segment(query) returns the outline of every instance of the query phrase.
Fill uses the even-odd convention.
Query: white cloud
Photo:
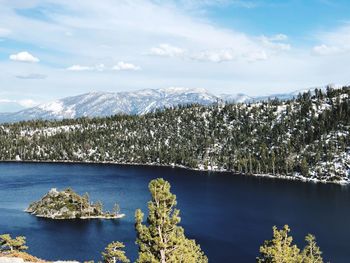
[[[274,35],[270,37],[269,38],[270,41],[284,41],[288,40],[288,36],[284,34],[277,34],[275,35]]]
[[[154,55],[172,57],[179,57],[196,61],[202,61],[218,63],[238,60],[250,62],[265,60],[269,57],[266,50],[263,48],[254,47],[240,48],[209,49],[201,51],[190,50],[186,50],[167,44],[162,44],[157,48],[152,48],[150,53]],[[264,41],[264,46],[271,50],[270,54],[278,50],[289,50],[291,47],[287,44],[270,42],[266,37]]]
[[[19,79],[46,79],[47,77],[48,76],[44,74],[40,74],[32,73],[31,74],[21,75],[16,75],[15,77]]]
[[[74,64],[76,65],[73,65],[67,68],[67,70],[72,71],[86,71],[93,70],[93,68],[88,66],[83,66],[78,64]]]
[[[121,61],[112,67],[106,67],[106,65],[102,63],[94,65],[95,66],[88,66],[78,65],[80,64],[73,65],[67,68],[66,69],[70,71],[95,71],[102,72],[110,70],[127,71],[127,70],[132,71],[139,70],[142,68],[133,64]]]
[[[267,54],[264,50],[260,50],[260,51],[255,52],[248,54],[247,54],[246,58],[248,62],[252,62],[266,60],[268,59],[268,55]]]
[[[237,58],[237,54],[234,54],[233,50],[229,50],[227,49],[225,50],[209,50],[203,51],[199,53],[192,56],[191,57],[192,59],[202,61],[218,62],[231,61]]]
[[[287,43],[282,42],[282,41],[286,41],[289,38],[285,35],[283,34],[280,34],[269,37],[265,36],[260,37],[262,44],[266,49],[268,49],[273,52],[285,51],[289,51],[291,49],[291,45]]]
[[[350,53],[350,24],[347,23],[342,26],[332,31],[326,32],[319,32],[316,36],[320,42],[320,44],[313,47],[311,52],[315,55],[326,56],[330,56],[339,54]]]
[[[27,81],[25,88],[22,81],[13,77],[28,70],[26,64],[12,63],[0,60],[0,77],[2,81],[1,92],[17,92],[16,96],[21,97],[23,93],[29,92],[52,98],[81,93],[91,90],[102,90],[109,86],[111,91],[116,91],[116,82],[127,90],[150,87],[158,88],[166,86],[200,86],[214,91],[226,89],[239,92],[243,90],[247,93],[267,93],[332,82],[344,83],[349,77],[345,70],[349,56],[335,59],[333,54],[326,56],[316,56],[311,53],[312,47],[298,44],[294,39],[289,39],[299,45],[292,48],[286,35],[282,34],[261,36],[264,32],[254,35],[241,31],[232,24],[227,29],[210,20],[215,16],[200,13],[203,6],[199,6],[198,12],[157,0],[118,1],[112,0],[95,1],[75,0],[48,0],[59,12],[45,10],[46,20],[34,19],[19,14],[16,10],[29,8],[34,10],[41,7],[40,1],[35,0],[25,1],[4,0],[0,9],[1,27],[12,29],[8,37],[11,41],[26,44],[31,47],[41,48],[40,59],[46,62],[31,65],[32,72],[40,72],[51,77],[43,81]],[[315,46],[336,47],[347,51],[350,30],[336,30],[330,34],[316,32],[317,36],[298,35],[298,39],[308,39],[316,42]],[[90,74],[96,71],[109,72],[122,57],[124,63],[133,62],[147,69],[137,74],[132,79],[126,74]],[[89,74],[70,74],[56,68],[67,68],[69,71],[85,71]],[[207,11],[211,3],[205,3]],[[324,66],[332,64],[331,68]],[[105,66],[95,65],[99,63]]]
[[[179,3],[183,6],[188,9],[196,9],[205,7],[220,6],[233,6],[245,8],[249,8],[248,9],[257,7],[258,5],[259,4],[255,1],[243,0],[180,0],[175,3]]]
[[[104,64],[100,63],[102,64],[95,65],[94,69],[97,71],[101,72],[105,70],[105,68],[106,68]]]
[[[15,102],[13,100],[5,99],[0,99],[0,103],[10,103]]]
[[[191,56],[190,58],[194,60],[203,61],[214,62],[218,63],[238,60],[243,61],[252,62],[269,59],[268,58],[268,56],[264,50],[257,50],[253,52],[249,52],[245,53],[235,52],[235,50],[233,49],[224,49],[220,50],[208,50],[200,52]]]
[[[151,55],[169,57],[179,57],[184,55],[185,51],[185,50],[179,47],[173,46],[169,44],[161,44],[157,47],[155,47],[151,48],[149,54]]]
[[[313,49],[313,54],[318,55],[330,55],[339,53],[342,50],[338,47],[334,46],[330,46],[323,44],[322,45],[314,46]]]
[[[270,37],[264,36],[258,37],[254,42],[254,38],[251,39],[244,35],[240,34],[233,34],[233,39],[227,39],[227,41],[219,44],[214,40],[207,39],[208,42],[213,41],[215,46],[225,45],[226,46],[231,46],[227,48],[212,48],[201,51],[196,51],[199,48],[185,49],[168,44],[161,44],[157,47],[152,48],[149,53],[150,55],[169,57],[180,57],[200,61],[205,61],[218,63],[228,61],[242,60],[244,61],[251,62],[263,60],[267,60],[271,56],[283,51],[288,51],[291,49],[291,45],[283,41],[288,40],[288,36],[284,34],[278,34]],[[205,46],[205,42],[200,42],[201,45]],[[228,38],[225,34],[223,39]]]
[[[244,57],[251,53],[265,53],[269,59],[270,49],[288,49],[288,45],[284,44],[272,46],[266,46],[257,38],[232,29],[221,28],[204,19],[192,16],[178,8],[176,4],[169,6],[169,2],[159,1],[145,1],[135,2],[106,0],[98,4],[92,1],[87,1],[50,0],[63,10],[70,11],[65,13],[46,12],[45,15],[56,24],[35,21],[12,13],[17,19],[13,29],[20,32],[16,37],[20,40],[47,47],[54,47],[57,51],[68,52],[77,57],[89,58],[93,61],[105,59],[104,63],[109,63],[108,58],[128,55],[128,59],[135,59],[136,54],[145,54],[145,46],[153,47],[147,52],[148,55],[168,57],[196,57],[201,50],[207,50],[207,53],[212,53],[208,61],[219,60],[231,61],[226,51],[220,51],[219,55],[214,53],[218,50],[234,49],[234,57]],[[193,0],[191,5],[195,6],[228,5],[240,5],[248,3],[252,5],[252,1],[210,0],[201,1]],[[273,37],[272,41],[277,40],[281,41],[286,39],[286,35],[280,34]],[[25,24],[32,28],[30,34],[21,28],[20,24]],[[65,41],[61,41],[62,36],[66,36],[66,32],[74,32],[74,37],[65,38]],[[37,6],[34,2],[23,5],[27,8]],[[14,21],[12,17],[5,13],[3,19]],[[101,49],[101,38],[104,45],[111,47]],[[153,46],[155,42],[163,43],[157,46]],[[16,2],[17,8],[22,5]],[[89,16],[81,15],[88,12]],[[115,20],[115,13],[119,14]],[[82,70],[91,70],[84,67]],[[181,45],[175,44],[169,43],[181,43]],[[218,59],[214,57],[223,57]]]
[[[102,63],[92,66],[85,66],[77,64],[71,66],[67,68],[66,69],[70,71],[95,71],[102,72],[106,70],[106,66]]]
[[[4,28],[0,28],[0,36],[6,36],[10,34],[11,32],[11,30]]]
[[[118,65],[113,66],[112,70],[123,71],[134,71],[142,69],[138,66],[134,65],[134,64],[121,61],[116,64]]]
[[[23,52],[18,52],[20,53],[10,55],[9,58],[14,61],[24,62],[35,63],[40,61],[39,59],[28,52],[26,51],[21,51]]]
[[[18,100],[17,103],[22,106],[27,108],[29,107],[33,107],[39,104],[39,103],[31,99],[21,99],[23,100]]]
[[[34,107],[34,106],[38,105],[38,102],[35,101],[31,99],[12,100],[8,99],[0,99],[0,103],[14,103],[26,108],[30,107]]]

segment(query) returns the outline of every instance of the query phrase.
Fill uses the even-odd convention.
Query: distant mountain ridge
[[[179,107],[153,114],[87,119],[79,119],[50,122],[30,122],[0,125],[0,160],[70,162],[83,162],[160,165],[185,167],[198,170],[221,171],[311,181],[331,182],[350,185],[350,86],[345,86],[340,89],[331,89],[321,92],[315,90],[314,95],[305,93],[292,100],[271,100],[264,103],[259,102],[242,104],[238,103],[228,104],[221,103],[210,106],[193,105],[188,107]]]
[[[157,109],[172,107],[179,105],[195,104],[207,105],[221,101],[233,103],[239,103],[254,102],[264,100],[271,98],[289,99],[297,95],[300,91],[283,94],[276,94],[265,96],[252,97],[241,93],[235,94],[227,94],[215,95],[204,89],[197,88],[193,88],[171,87],[173,88],[153,89],[147,89],[131,92],[120,92],[116,93],[108,92],[93,92],[65,98],[42,104],[16,112],[6,113],[0,113],[0,123],[22,121],[39,119],[50,120],[59,120],[68,118],[91,117],[101,117],[121,114],[142,115],[153,111]]]

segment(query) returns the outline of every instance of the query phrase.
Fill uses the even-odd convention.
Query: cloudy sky
[[[149,88],[184,87],[195,88],[205,88],[214,93],[245,93],[249,95],[261,95],[289,91],[328,84],[350,84],[350,75],[348,69],[350,58],[350,2],[346,0],[241,0],[152,0],[148,1],[104,0],[0,0],[0,110],[13,110],[58,98],[93,91],[128,91]]]

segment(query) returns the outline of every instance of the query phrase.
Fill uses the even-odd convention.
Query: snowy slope
[[[254,97],[251,97],[245,94],[241,93],[236,93],[238,94],[220,94],[219,97],[222,101],[230,103],[242,103],[254,101]]]
[[[267,96],[253,97],[240,93],[236,94],[227,94],[215,95],[204,89],[196,89],[177,87],[160,89],[147,89],[131,92],[120,92],[116,93],[104,92],[94,92],[61,99],[16,112],[6,113],[0,113],[0,123],[9,122],[14,122],[26,120],[42,119],[46,120],[85,117],[98,117],[109,116],[117,114],[145,114],[153,111],[159,109],[182,105],[197,103],[203,105],[208,105],[219,101],[223,101],[231,103],[238,103],[253,102],[270,99],[269,98],[289,99],[297,95],[299,91],[286,94],[275,94]]]
[[[198,89],[176,88],[157,89],[149,89],[132,92],[121,92],[117,93],[99,92],[94,92],[72,97],[65,98],[13,113],[0,113],[0,122],[13,122],[25,120],[40,119],[53,119],[76,118],[86,116],[90,117],[107,116],[118,114],[143,114],[154,111],[155,109],[196,103],[206,105],[216,102],[219,99],[214,95],[209,93],[203,89]]]

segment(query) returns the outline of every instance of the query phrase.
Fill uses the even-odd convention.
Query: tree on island
[[[295,244],[292,244],[293,240],[293,237],[288,235],[290,231],[289,225],[285,225],[282,230],[278,230],[276,226],[273,227],[273,236],[272,240],[267,240],[260,248],[260,257],[256,258],[258,263],[324,263],[321,255],[322,253],[316,243],[314,235],[308,234],[305,238],[307,244],[301,253],[300,250]]]
[[[91,213],[90,210],[91,205],[90,202],[90,197],[88,193],[89,192],[85,192],[85,193],[82,198],[84,198],[82,199],[86,201],[84,202],[87,204],[88,212],[89,210],[88,214],[89,218]]]
[[[125,263],[129,263],[130,261],[125,254],[125,251],[123,250],[125,247],[125,245],[121,242],[120,242],[116,241],[118,242],[113,242],[108,245],[102,253],[103,262],[106,263],[119,263],[117,262]]]
[[[90,205],[90,197],[88,193],[89,192],[85,192],[85,193],[82,197],[82,198],[89,207]]]
[[[103,210],[103,203],[101,201],[97,201],[95,204],[95,209],[99,215],[100,214],[101,214]]]
[[[175,195],[170,192],[170,183],[162,179],[154,179],[149,184],[149,189],[151,193],[152,199],[148,204],[149,214],[147,218],[147,224],[143,224],[143,219],[144,215],[140,209],[136,210],[135,217],[136,221],[135,226],[137,234],[137,238],[136,242],[139,246],[139,255],[137,261],[139,263],[158,263],[176,263],[180,262],[193,263],[205,263],[209,261],[194,240],[187,239],[184,233],[184,229],[177,224],[180,223],[179,210],[175,208],[177,203]]]
[[[113,207],[113,211],[116,216],[118,215],[120,211],[120,207],[118,203],[115,203]]]
[[[13,239],[14,238],[11,238],[10,234],[2,234],[4,235],[0,235],[0,246],[1,250],[7,250],[11,252],[21,252],[26,250],[29,248],[25,245],[26,243],[26,238],[23,236],[19,236]]]

